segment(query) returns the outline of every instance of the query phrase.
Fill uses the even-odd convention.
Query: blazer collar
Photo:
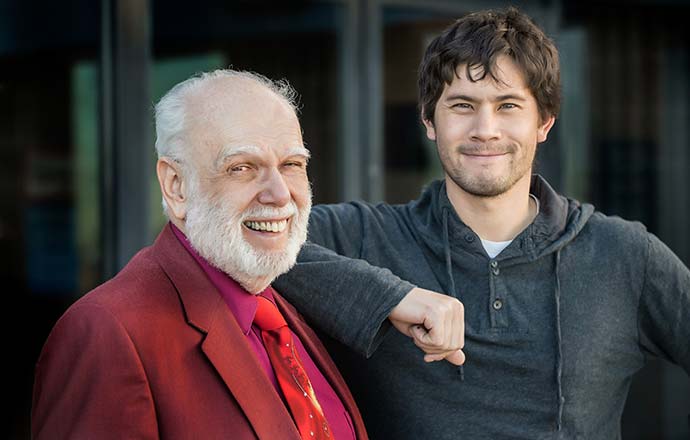
[[[217,290],[194,259],[174,235],[169,223],[159,235],[153,246],[153,251],[161,267],[177,290],[187,323],[206,335],[201,345],[201,349],[218,373],[242,409],[260,439],[272,439],[281,438],[298,440],[300,436],[283,402],[264,373],[242,331]]]

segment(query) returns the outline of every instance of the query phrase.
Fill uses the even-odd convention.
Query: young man
[[[309,238],[294,269],[275,283],[312,323],[348,347],[335,343],[331,352],[354,393],[372,438],[383,439],[494,439],[515,438],[620,439],[620,420],[631,379],[650,355],[665,358],[690,371],[690,272],[677,257],[642,225],[596,212],[593,207],[557,194],[541,176],[531,174],[537,144],[546,139],[558,113],[560,82],[558,54],[553,42],[526,16],[513,8],[473,13],[457,21],[430,44],[421,63],[419,81],[421,117],[428,137],[436,143],[446,179],[431,183],[417,200],[404,205],[353,203],[315,207],[310,218]],[[383,338],[375,324],[415,285],[461,299],[465,309],[465,366],[455,367],[446,363],[424,364],[412,343],[395,332]],[[364,363],[356,352],[371,356]]]
[[[312,196],[307,176],[308,151],[304,147],[294,104],[294,91],[288,86],[251,73],[223,70],[188,79],[175,87],[156,105],[157,173],[169,221],[152,246],[140,251],[116,277],[78,300],[55,325],[37,362],[32,411],[32,438],[39,439],[177,438],[182,439],[364,439],[368,437],[350,392],[320,342],[298,314],[270,285],[276,276],[290,269],[305,238]],[[390,318],[407,327],[427,321],[462,321],[458,301],[419,289],[400,303]],[[462,355],[452,337],[420,332],[430,356],[455,358]]]

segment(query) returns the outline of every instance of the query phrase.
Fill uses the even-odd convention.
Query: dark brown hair
[[[420,109],[423,119],[433,122],[435,106],[443,91],[445,83],[450,85],[456,75],[456,67],[465,65],[467,79],[474,82],[484,79],[487,74],[495,81],[499,81],[496,72],[496,59],[502,55],[507,55],[515,62],[524,75],[528,87],[536,100],[541,118],[545,120],[551,116],[557,116],[560,108],[560,73],[558,52],[553,41],[527,16],[512,6],[504,10],[490,10],[473,13],[460,18],[429,44],[421,62],[418,81]]]

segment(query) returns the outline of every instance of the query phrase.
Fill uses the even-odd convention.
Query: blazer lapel
[[[202,344],[202,349],[218,372],[247,416],[259,438],[265,439],[290,438],[300,439],[295,425],[283,402],[264,373],[239,326],[232,317],[221,298],[219,309],[223,309],[212,322],[207,335]]]
[[[171,226],[167,225],[157,239],[153,247],[158,257],[159,263],[177,290],[183,307],[188,324],[207,334],[200,348],[218,373],[241,408],[260,439],[300,439],[297,429],[283,402],[268,379],[240,328],[220,295],[194,259],[179,242],[171,230]]]

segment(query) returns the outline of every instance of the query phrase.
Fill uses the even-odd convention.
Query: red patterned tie
[[[290,331],[285,320],[275,305],[269,300],[257,294],[257,309],[254,322],[261,330],[262,339],[278,381],[298,429],[303,440],[318,439],[331,439],[330,430],[298,354]]]

